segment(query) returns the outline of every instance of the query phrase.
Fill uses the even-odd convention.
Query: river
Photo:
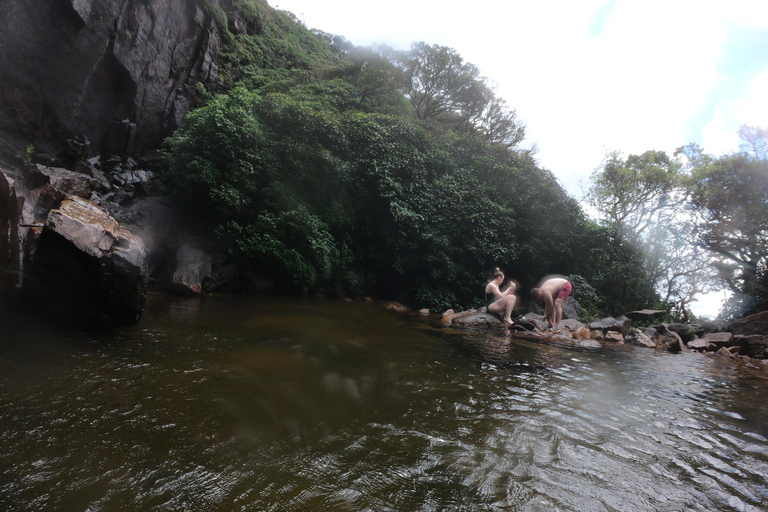
[[[140,324],[101,333],[64,332],[3,308],[0,348],[0,511],[768,511],[768,373],[697,353],[672,354],[632,347],[577,349],[513,339],[505,331],[465,331],[440,325],[438,320],[393,313],[371,303],[316,299],[210,297],[192,300],[151,294]]]

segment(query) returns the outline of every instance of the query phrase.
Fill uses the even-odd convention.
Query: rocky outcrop
[[[44,226],[39,232],[22,287],[22,299],[37,309],[53,315],[59,319],[79,327],[106,327],[135,324],[141,318],[146,296],[146,269],[147,251],[141,239],[124,229],[105,211],[89,201],[75,196],[68,196],[59,208],[50,212]]]
[[[567,344],[586,348],[624,344],[673,352],[686,350],[717,354],[732,359],[768,360],[768,326],[759,334],[735,334],[722,330],[722,324],[710,323],[705,326],[696,324],[658,324],[641,329],[633,326],[628,316],[608,317],[585,324],[573,319],[563,320],[560,330],[553,330],[544,323],[541,315],[529,312],[516,320],[515,325],[508,328],[498,315],[491,314],[484,308],[442,315],[442,322],[449,325],[466,328],[495,328],[510,331],[515,338],[532,339],[548,343]],[[733,329],[743,329],[749,331],[759,330],[758,326],[768,315],[759,314],[729,326]],[[656,313],[643,314],[639,316],[644,321]]]
[[[24,140],[39,143],[50,141],[57,145],[76,136],[86,136],[96,151],[117,154],[158,147],[161,140],[177,127],[190,107],[195,83],[215,84],[218,70],[219,33],[215,21],[199,7],[206,4],[192,0],[59,0],[5,0],[0,18],[0,65],[3,75],[0,85],[0,130]],[[76,143],[69,153],[80,150]],[[207,5],[216,6],[219,2],[212,0]]]

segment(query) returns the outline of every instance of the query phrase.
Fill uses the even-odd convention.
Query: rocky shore
[[[566,343],[576,347],[595,348],[607,345],[628,345],[672,352],[690,350],[739,361],[750,367],[768,370],[768,310],[730,323],[708,322],[687,324],[679,323],[662,323],[657,320],[665,316],[665,311],[650,310],[632,311],[618,317],[607,317],[586,322],[571,318],[563,320],[561,329],[555,330],[547,327],[538,313],[528,313],[518,318],[514,326],[508,328],[497,315],[488,313],[486,307],[480,309],[457,312],[450,310],[442,314],[441,321],[445,324],[456,328],[509,330],[512,336],[547,343]]]

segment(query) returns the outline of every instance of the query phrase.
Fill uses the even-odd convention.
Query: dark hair
[[[541,289],[539,288],[532,288],[530,292],[530,298],[534,300],[538,300],[540,296],[541,292]]]

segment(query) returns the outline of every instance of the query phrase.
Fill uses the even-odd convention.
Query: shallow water
[[[768,509],[768,374],[695,353],[671,354],[636,348],[577,349],[514,340],[503,332],[469,332],[441,326],[437,321],[390,313],[373,304],[323,300],[208,298],[201,300],[151,296],[144,319],[136,326],[103,333],[62,333],[5,310],[0,355],[0,510],[79,511],[651,511],[755,511]]]

